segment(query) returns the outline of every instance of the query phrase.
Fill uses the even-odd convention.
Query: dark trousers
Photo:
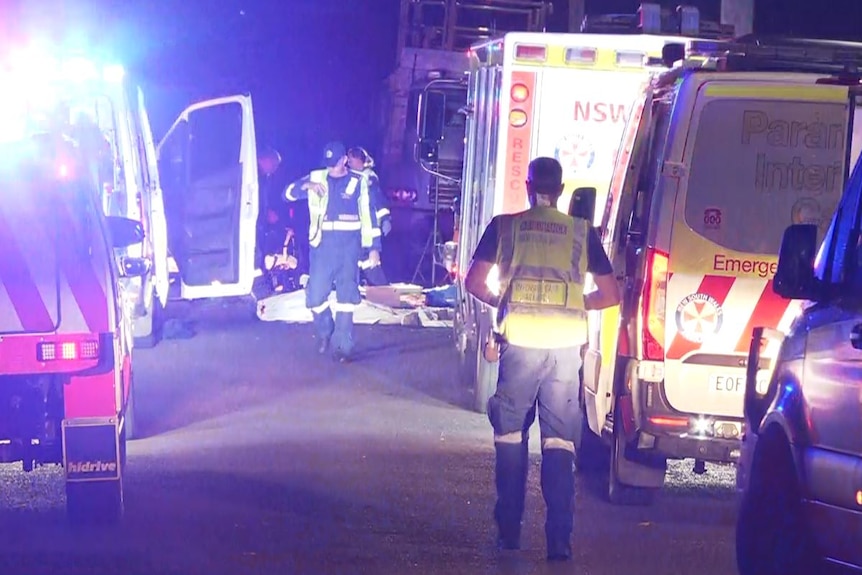
[[[361,253],[361,239],[359,233],[339,232],[324,232],[320,245],[310,249],[310,268],[308,282],[306,286],[306,305],[313,313],[315,329],[320,340],[330,342],[334,350],[349,355],[354,348],[353,327],[353,313],[355,306],[361,302],[359,287],[359,271],[358,264]],[[334,322],[328,298],[334,283],[337,302],[332,306],[335,313]]]
[[[541,433],[543,457],[541,479],[543,495],[547,506],[546,534],[549,558],[568,558],[571,554],[571,535],[573,528],[574,473],[574,442],[579,416],[579,370],[581,366],[580,348],[546,349],[532,349],[505,344],[501,344],[497,392],[489,399],[488,414],[493,429],[497,456],[496,479],[498,496],[495,514],[502,546],[511,548],[519,546],[520,528],[523,513],[528,463],[527,440],[528,431],[538,413]]]

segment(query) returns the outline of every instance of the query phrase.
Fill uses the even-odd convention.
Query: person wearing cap
[[[495,216],[486,228],[475,251],[464,282],[468,292],[497,311],[494,339],[485,343],[484,356],[489,361],[500,360],[496,393],[489,399],[487,413],[495,435],[497,500],[494,513],[498,528],[498,545],[503,549],[519,549],[528,465],[528,433],[538,409],[542,449],[541,485],[547,508],[545,528],[548,560],[570,560],[573,525],[575,431],[580,423],[578,374],[582,363],[581,348],[587,341],[587,312],[619,304],[619,293],[613,270],[591,221],[566,215],[555,208],[563,189],[561,164],[553,158],[541,157],[530,162],[526,184],[530,208],[522,212]],[[585,294],[585,277],[591,273],[597,289]]]
[[[333,357],[341,361],[349,360],[353,351],[353,314],[355,307],[361,302],[358,281],[360,260],[364,249],[369,249],[369,259],[379,266],[380,236],[374,214],[370,208],[368,180],[364,175],[348,170],[346,149],[341,142],[333,142],[326,146],[324,152],[324,169],[315,170],[303,178],[287,186],[285,196],[286,201],[308,200],[310,219],[309,233],[310,259],[309,277],[306,287],[306,305],[312,312],[319,343],[318,352],[323,353],[331,349]],[[329,296],[334,283],[337,301],[332,306],[335,312],[334,322],[330,309]]]
[[[371,206],[377,219],[382,236],[387,236],[391,229],[391,216],[379,183],[379,179],[374,170],[374,160],[363,147],[352,147],[348,152],[348,166],[353,170],[361,173],[368,177]],[[363,271],[366,281],[368,285],[377,286],[388,285],[388,281],[381,265],[373,265],[366,252],[365,256],[360,263],[360,267]]]

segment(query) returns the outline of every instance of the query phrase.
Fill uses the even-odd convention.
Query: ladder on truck
[[[553,2],[542,0],[402,0],[401,4],[397,45],[398,53],[408,47],[455,51],[468,49],[473,43],[514,31],[545,31],[548,19],[553,11]]]

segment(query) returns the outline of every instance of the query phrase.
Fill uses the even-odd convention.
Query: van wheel
[[[741,500],[736,529],[736,560],[740,575],[800,575],[822,571],[825,566],[817,551],[816,546],[804,518],[801,491],[787,442],[776,433],[762,437],[757,450],[748,489]]]
[[[658,489],[633,486],[625,484],[619,479],[618,468],[619,462],[624,455],[625,445],[624,440],[615,429],[610,454],[610,460],[608,480],[608,498],[610,502],[617,505],[640,506],[648,506],[652,504]]]
[[[123,517],[124,511],[122,480],[112,480],[108,481],[80,482],[66,482],[67,516],[72,525],[81,525],[104,524],[113,525],[119,523]]]
[[[164,320],[164,310],[160,302],[154,293],[153,298],[152,308],[147,315],[135,320],[136,326],[136,331],[143,331],[143,335],[135,337],[134,346],[143,349],[147,349],[155,347],[161,339]]]

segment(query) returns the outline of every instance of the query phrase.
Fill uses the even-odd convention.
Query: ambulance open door
[[[149,254],[152,259],[155,294],[163,307],[167,305],[169,286],[167,225],[165,217],[163,194],[158,171],[156,149],[142,91],[138,87],[138,109],[141,131],[147,162],[149,189],[145,191],[144,209],[148,224],[147,228],[149,237],[145,238],[145,242],[149,242],[151,251]]]
[[[238,95],[205,101],[191,106],[182,112],[159,145],[159,169],[164,196],[169,250],[176,263],[180,278],[182,299],[196,299],[241,296],[251,294],[255,275],[255,254],[256,224],[259,210],[257,160],[252,103],[249,95]]]

